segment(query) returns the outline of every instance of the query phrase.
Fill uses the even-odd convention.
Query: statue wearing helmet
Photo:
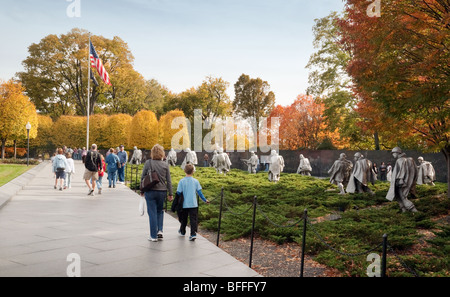
[[[372,190],[368,186],[369,182],[373,184],[377,178],[375,173],[372,168],[372,162],[364,157],[361,153],[357,152],[354,156],[355,164],[347,186],[346,191],[350,193],[356,193],[354,192],[360,193],[367,192],[371,194],[374,194]]]
[[[416,165],[414,161],[411,157],[406,157],[405,153],[402,152],[401,148],[395,147],[391,152],[394,158],[397,159],[395,165],[392,175],[390,187],[386,197],[389,201],[397,200],[402,211],[403,212],[409,211],[414,212],[418,212],[414,205],[411,201],[406,198],[410,192],[415,197],[415,189],[417,177],[417,169]]]

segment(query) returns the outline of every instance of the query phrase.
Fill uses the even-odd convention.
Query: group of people
[[[93,144],[90,150],[81,153],[77,159],[73,158],[72,151],[76,151],[65,147],[57,149],[52,158],[52,170],[55,175],[55,180],[54,189],[57,189],[58,181],[60,182],[59,190],[71,188],[71,181],[75,171],[74,160],[82,160],[85,166],[85,170],[83,176],[85,182],[89,189],[88,195],[93,196],[96,186],[98,190],[98,194],[101,194],[103,186],[102,183],[105,172],[108,174],[109,187],[115,188],[117,181],[120,183],[124,183],[124,172],[128,157],[123,145],[116,149],[110,148],[106,154],[106,159],[97,149],[97,145]]]
[[[94,196],[95,187],[97,184],[98,190],[98,194],[101,194],[102,190],[102,179],[106,171],[108,175],[109,188],[115,188],[117,182],[121,183],[125,182],[124,174],[126,165],[128,159],[128,155],[122,144],[118,149],[110,148],[107,152],[105,158],[97,149],[97,145],[93,144],[83,160],[85,167],[84,177],[85,182],[89,189],[88,195]]]
[[[52,164],[52,172],[54,173],[55,177],[54,189],[57,189],[58,181],[60,182],[59,189],[61,191],[64,189],[71,188],[71,181],[72,177],[75,173],[75,169],[74,162],[71,152],[67,152],[62,148],[57,148],[56,152],[55,152],[51,158]]]
[[[85,147],[81,148],[74,147],[73,149],[70,147],[63,146],[62,148],[64,153],[65,154],[66,154],[70,153],[74,161],[75,160],[82,160],[82,159],[87,153],[87,151]]]

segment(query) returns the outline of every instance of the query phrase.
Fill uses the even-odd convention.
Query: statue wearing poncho
[[[393,157],[397,159],[394,169],[392,173],[392,177],[390,187],[385,199],[392,201],[395,199],[398,201],[400,207],[403,212],[409,211],[414,212],[418,212],[414,205],[411,201],[406,198],[410,192],[415,197],[415,188],[417,177],[417,169],[416,165],[414,161],[411,157],[406,157],[406,156],[399,147],[395,147],[392,151]]]

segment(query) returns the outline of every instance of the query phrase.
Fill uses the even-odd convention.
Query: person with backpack
[[[52,167],[53,171],[55,174],[55,180],[54,189],[57,189],[57,184],[59,178],[60,181],[60,185],[59,190],[62,191],[63,189],[63,184],[65,180],[65,171],[68,166],[66,157],[63,154],[63,150],[62,148],[58,148],[58,153],[55,157],[53,161]]]
[[[97,146],[96,144],[92,144],[91,148],[92,149],[87,152],[85,159],[85,170],[84,175],[83,177],[89,189],[88,195],[94,196],[94,193],[96,182],[99,178],[98,173],[99,169],[102,166],[101,159],[99,152],[97,150]]]

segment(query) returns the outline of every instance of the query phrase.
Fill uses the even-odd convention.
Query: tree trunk
[[[444,155],[446,160],[447,168],[447,197],[450,198],[450,145],[446,145],[442,150],[442,152]]]
[[[5,149],[6,139],[1,139],[1,159],[5,159]]]
[[[378,150],[376,151],[380,150],[379,137],[378,133],[379,132],[375,131],[374,136],[375,146],[375,150]]]

